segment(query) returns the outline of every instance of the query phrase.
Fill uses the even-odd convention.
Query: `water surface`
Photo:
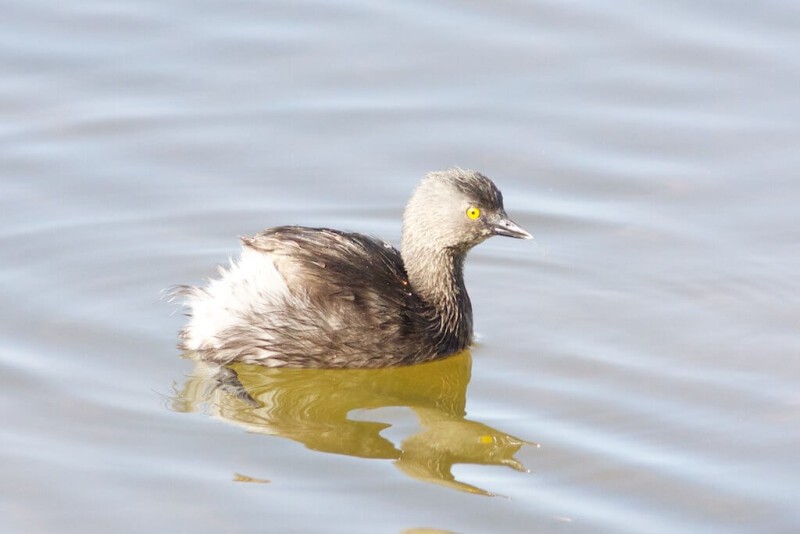
[[[3,488],[0,528],[9,532],[273,531],[278,532],[397,532],[420,527],[454,532],[609,531],[797,531],[800,527],[796,493],[800,482],[800,221],[796,212],[800,197],[800,12],[792,1],[635,4],[624,2],[349,2],[57,2],[37,0],[4,4],[0,48],[0,305]],[[398,242],[402,207],[420,175],[454,165],[481,170],[500,184],[510,216],[536,235],[534,243],[493,239],[471,252],[466,270],[479,342],[469,354],[418,369],[359,376],[238,369],[242,389],[211,387],[174,346],[184,318],[159,299],[161,289],[177,283],[200,283],[239,248],[236,237],[278,224],[323,225],[366,232]]]

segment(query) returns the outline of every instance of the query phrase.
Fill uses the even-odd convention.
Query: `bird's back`
[[[250,238],[242,238],[244,249],[241,257],[205,288],[187,288],[183,290],[191,318],[182,334],[183,348],[199,352],[204,359],[225,363],[239,361],[275,366],[310,367],[381,367],[430,360],[438,355],[437,348],[430,341],[432,310],[412,291],[399,252],[390,245],[367,236],[328,229],[297,227],[278,227],[266,230]]]

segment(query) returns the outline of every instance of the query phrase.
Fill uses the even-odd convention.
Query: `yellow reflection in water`
[[[477,494],[492,495],[487,491],[455,479],[451,471],[453,465],[459,463],[507,466],[525,472],[525,468],[513,455],[527,442],[481,423],[465,419],[466,393],[471,371],[471,354],[465,351],[445,359],[415,366],[381,369],[279,369],[253,365],[237,364],[219,369],[198,364],[195,375],[189,378],[181,391],[176,393],[173,404],[174,409],[187,412],[204,411],[244,427],[249,431],[284,437],[301,443],[313,450],[367,458],[394,459],[398,468],[414,478]],[[421,427],[397,446],[380,434],[392,424],[385,422],[348,419],[352,411],[377,409],[386,407],[408,407],[416,414]],[[380,411],[368,416],[381,416]]]

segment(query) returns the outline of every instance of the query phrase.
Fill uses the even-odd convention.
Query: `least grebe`
[[[427,174],[413,192],[403,216],[401,251],[384,242],[364,235],[323,228],[291,226],[269,228],[252,237],[242,238],[243,254],[205,287],[182,286],[176,292],[184,297],[190,319],[181,333],[181,348],[206,361],[224,364],[238,361],[269,366],[343,368],[384,367],[420,363],[464,350],[472,341],[472,307],[464,284],[463,263],[469,249],[494,235],[528,239],[532,236],[508,218],[504,209],[502,195],[492,181],[478,172],[455,169]]]

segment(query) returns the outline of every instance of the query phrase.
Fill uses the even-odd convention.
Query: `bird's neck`
[[[472,340],[472,308],[464,283],[463,268],[466,252],[456,251],[448,249],[433,249],[421,247],[403,246],[402,255],[409,281],[413,289],[432,309],[431,326],[441,343],[440,353],[454,352],[466,348]]]

